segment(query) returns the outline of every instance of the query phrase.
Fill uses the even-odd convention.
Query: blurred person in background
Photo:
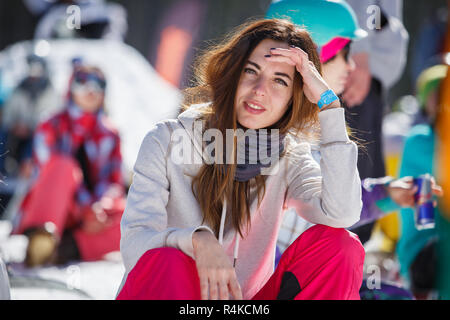
[[[375,178],[384,176],[385,172],[383,156],[381,145],[381,123],[385,105],[385,97],[387,90],[395,84],[402,74],[406,61],[406,53],[408,42],[408,34],[402,23],[402,0],[389,1],[381,0],[366,0],[360,1],[346,0],[353,9],[361,27],[368,31],[368,36],[353,44],[349,53],[354,63],[354,68],[349,76],[342,96],[347,108],[347,120],[357,136],[367,143],[367,155],[362,155],[357,165],[362,178],[369,177]]]
[[[350,73],[342,96],[346,112],[346,119],[353,132],[354,136],[365,146],[364,150],[360,150],[358,162],[358,169],[362,179],[384,177],[386,173],[382,142],[382,119],[385,111],[387,91],[401,78],[406,62],[409,36],[402,23],[402,14],[403,0],[346,0],[353,9],[361,27],[368,32],[368,36],[353,44],[349,54],[354,62],[354,69]],[[370,223],[354,230],[359,236],[363,244],[370,238],[374,224]]]
[[[402,208],[401,213],[401,236],[397,245],[397,252],[400,264],[400,271],[416,298],[421,299],[439,298],[450,299],[450,280],[448,271],[450,267],[450,222],[438,206],[434,211],[435,223],[435,228],[422,230],[415,228],[414,215],[412,208]],[[425,69],[417,78],[416,95],[429,122],[416,125],[410,130],[405,142],[400,168],[400,177],[411,176],[416,177],[423,174],[436,174],[436,152],[439,142],[436,135],[436,126],[442,106],[440,99],[440,93],[442,83],[448,72],[448,65],[440,64]]]
[[[59,110],[61,105],[59,98],[49,78],[49,73],[45,59],[35,54],[31,54],[27,57],[28,69],[28,73],[24,79],[20,82],[6,101],[2,110],[1,117],[1,126],[0,130],[2,143],[0,146],[0,171],[9,178],[17,176],[22,165],[26,166],[32,155],[32,137],[39,122],[51,116]]]
[[[39,125],[34,137],[33,151],[35,163],[38,169],[30,189],[21,205],[15,227],[13,232],[26,234],[29,240],[26,255],[25,264],[30,267],[53,263],[64,264],[71,260],[83,260],[88,261],[101,259],[105,253],[119,250],[120,232],[120,220],[125,202],[121,168],[122,164],[119,135],[106,116],[104,110],[104,103],[106,84],[105,76],[100,69],[80,63],[76,63],[70,82],[67,103],[65,109]]]

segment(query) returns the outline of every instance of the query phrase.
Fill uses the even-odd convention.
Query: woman
[[[135,167],[135,173],[121,225],[121,251],[127,271],[118,299],[281,299],[359,299],[358,291],[361,284],[364,251],[357,237],[344,229],[358,221],[361,208],[361,186],[356,166],[357,146],[348,139],[342,107],[320,74],[320,62],[309,34],[286,20],[258,20],[244,26],[222,43],[201,57],[197,73],[199,85],[192,90],[206,104],[190,107],[175,120],[160,123],[148,133],[142,144]],[[279,145],[274,151],[281,155],[267,169],[263,156],[255,163],[222,163],[220,151],[215,163],[174,163],[180,149],[171,133],[184,131],[190,139],[186,147],[194,146],[194,154],[208,145],[197,131],[199,119],[206,129],[218,129],[224,138],[227,129],[251,129],[262,135],[262,128],[279,129]],[[275,247],[283,210],[293,206],[304,219],[317,224],[299,237],[285,253],[274,273]],[[321,128],[322,166],[318,165],[311,156],[309,144],[304,140],[300,144],[293,134],[306,135],[319,123]],[[262,146],[245,142],[244,157]],[[242,155],[235,142],[232,147],[234,159],[240,160]]]
[[[39,125],[34,137],[33,153],[38,173],[30,190],[22,203],[16,232],[27,234],[29,241],[25,262],[28,266],[33,267],[49,263],[65,263],[71,260],[84,260],[88,261],[101,259],[106,253],[119,250],[120,234],[120,220],[125,204],[124,189],[121,170],[122,161],[120,149],[120,137],[107,118],[103,110],[106,82],[104,75],[98,68],[81,64],[75,67],[69,86],[68,103],[65,109]]]

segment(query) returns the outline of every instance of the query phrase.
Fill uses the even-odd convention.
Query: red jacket
[[[113,188],[119,191],[121,197],[124,193],[123,180],[121,168],[122,160],[119,134],[109,121],[103,111],[96,113],[83,112],[80,108],[72,104],[67,108],[39,125],[36,131],[34,139],[33,154],[35,160],[40,167],[54,154],[66,155],[78,159],[84,174],[84,182],[76,194],[79,205],[89,205],[98,200]]]

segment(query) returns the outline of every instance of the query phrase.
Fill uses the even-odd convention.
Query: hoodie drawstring
[[[238,254],[239,246],[240,236],[236,230],[235,240],[234,253],[233,267],[234,269],[238,258]]]
[[[222,212],[221,215],[221,219],[219,233],[219,238],[218,240],[221,245],[223,245],[223,239],[224,227],[226,215],[227,207],[227,202],[225,199],[223,206]]]
[[[223,238],[225,222],[226,215],[227,209],[227,202],[225,198],[222,211],[221,218],[219,233],[219,239],[218,239],[220,244],[223,245]],[[236,230],[235,240],[234,253],[233,268],[235,267],[238,256],[239,245],[240,237],[238,232]]]

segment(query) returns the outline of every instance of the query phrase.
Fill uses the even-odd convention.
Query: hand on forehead
[[[264,68],[266,67],[273,68],[280,72],[288,74],[292,80],[294,73],[295,69],[292,65],[285,61],[271,61],[265,58],[272,53],[270,49],[276,48],[287,49],[285,50],[291,49],[287,43],[280,41],[276,41],[271,39],[267,39],[260,42],[250,55],[248,60],[254,63],[258,64],[259,67]]]

